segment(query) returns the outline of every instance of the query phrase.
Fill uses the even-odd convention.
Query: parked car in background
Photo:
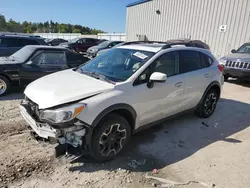
[[[95,160],[102,161],[111,160],[121,153],[132,135],[136,132],[149,126],[156,125],[167,118],[189,110],[194,110],[197,116],[205,118],[210,117],[214,112],[219,99],[223,83],[223,66],[219,65],[217,60],[210,51],[203,48],[191,47],[188,43],[178,46],[168,43],[153,43],[147,42],[141,43],[136,42],[115,48],[91,60],[87,63],[77,68],[63,71],[49,75],[35,81],[24,90],[25,98],[21,103],[21,114],[34,131],[41,137],[47,139],[52,137],[57,139],[61,145],[56,148],[67,148],[69,144],[82,150],[86,154],[90,154]]]
[[[88,48],[96,45],[99,43],[99,39],[93,38],[75,38],[71,40],[69,40],[69,41],[65,43],[62,43],[59,45],[73,50],[77,52],[86,52]]]
[[[230,52],[232,52],[232,54],[225,56],[220,59],[220,64],[224,65],[224,78],[226,82],[230,77],[235,78],[240,78],[249,80],[250,78],[250,42],[244,44],[237,50],[234,49]]]
[[[98,56],[109,51],[110,49],[110,48],[106,49],[103,49],[98,51],[96,55],[97,56]],[[111,49],[116,47],[122,46],[126,44],[126,42],[122,42],[112,47]]]
[[[69,42],[67,40],[59,38],[54,38],[56,39],[49,39],[45,40],[46,43],[51,46],[56,46],[62,43]]]
[[[80,54],[73,52],[68,49],[61,47],[56,47],[37,45],[33,46],[29,45],[24,47],[12,55],[8,57],[0,57],[0,96],[5,95],[10,90],[11,86],[23,86],[28,84],[36,79],[48,74],[58,71],[71,68],[76,67],[88,61],[90,58],[84,57]]]
[[[93,57],[95,57],[100,50],[109,49],[120,43],[124,42],[122,41],[105,41],[95,46],[90,47],[89,49],[88,47],[87,54]]]
[[[23,47],[27,45],[47,45],[47,44],[44,40],[44,39],[39,36],[26,34],[12,33],[0,33],[0,57],[6,56],[10,56],[11,55]]]

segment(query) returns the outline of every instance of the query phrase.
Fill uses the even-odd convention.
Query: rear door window
[[[184,73],[193,71],[198,70],[202,68],[203,68],[202,61],[200,54],[198,51],[186,50],[182,50],[184,51],[179,51],[180,65],[180,73]]]
[[[21,39],[16,38],[12,37],[14,38],[11,37],[7,38],[9,37],[5,37],[1,39],[1,46],[6,47],[22,47],[20,40]]]
[[[39,44],[36,40],[24,39],[20,39],[20,42],[22,46],[31,45],[39,45]]]

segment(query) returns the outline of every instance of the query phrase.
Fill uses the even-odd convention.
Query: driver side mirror
[[[232,53],[236,53],[237,51],[234,49],[231,50]]]
[[[148,88],[152,88],[154,84],[154,82],[156,82],[163,83],[167,81],[167,75],[163,73],[158,72],[154,72],[150,77],[148,84],[147,83]]]

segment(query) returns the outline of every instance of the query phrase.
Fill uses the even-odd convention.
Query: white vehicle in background
[[[102,161],[113,159],[122,151],[132,135],[136,132],[150,125],[155,125],[167,118],[188,110],[194,110],[197,116],[206,118],[212,115],[219,99],[223,83],[223,68],[209,50],[196,47],[190,43],[170,44],[172,43],[134,42],[112,49],[76,69],[72,69],[55,73],[32,82],[25,90],[25,97],[20,106],[22,115],[32,128],[40,137],[47,138],[52,137],[58,139],[60,145],[68,144],[82,149],[92,156],[95,160]]]

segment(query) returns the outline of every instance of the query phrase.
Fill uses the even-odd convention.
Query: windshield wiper
[[[81,69],[80,68],[81,72],[82,73],[88,75],[97,79],[99,79],[105,81],[109,83],[115,84],[115,82],[114,82],[106,77],[106,76],[99,73],[87,71],[85,71]]]
[[[93,72],[94,75],[98,77],[98,79],[100,79],[105,81],[109,83],[115,84],[115,82],[114,82],[108,78],[106,76],[99,73]]]

